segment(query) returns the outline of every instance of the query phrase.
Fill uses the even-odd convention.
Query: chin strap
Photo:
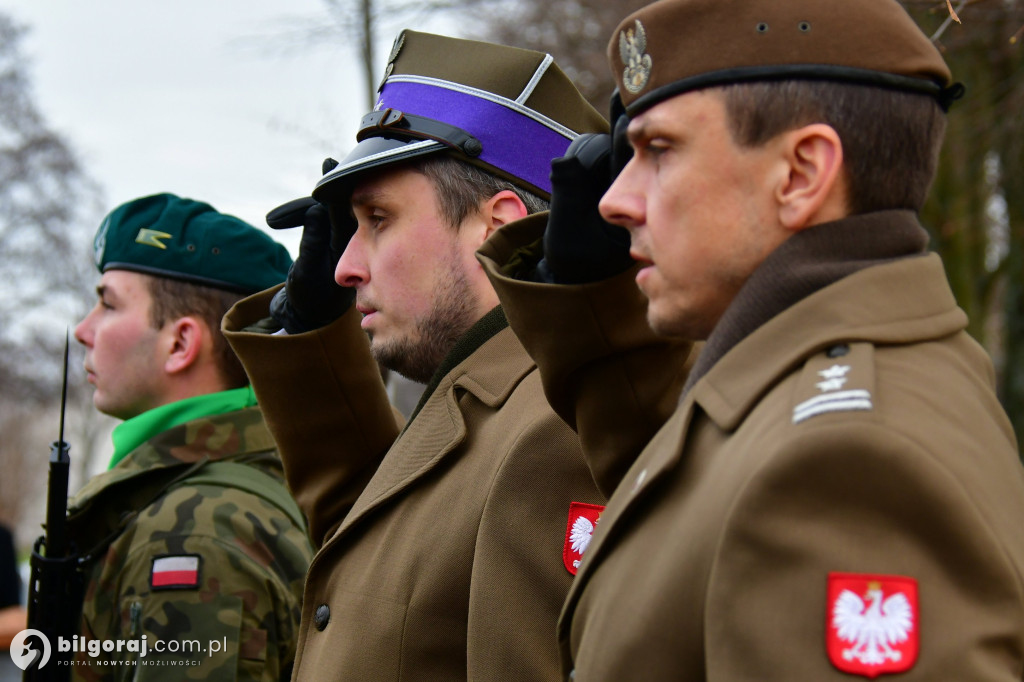
[[[358,142],[370,137],[391,135],[408,138],[433,140],[474,158],[479,156],[483,150],[482,144],[476,137],[457,127],[429,118],[405,113],[395,109],[388,108],[383,110],[371,112],[362,117],[360,128],[356,137]]]

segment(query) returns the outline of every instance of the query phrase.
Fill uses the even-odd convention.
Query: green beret
[[[288,251],[265,233],[236,217],[220,213],[208,204],[164,193],[134,200],[118,206],[104,219],[94,239],[94,259],[101,273],[110,270],[126,270],[175,279],[244,294],[251,294],[271,287],[284,281],[292,261]]]
[[[816,79],[869,84],[932,95],[945,107],[962,94],[962,85],[952,84],[950,71],[936,48],[895,0],[660,0],[629,15],[613,34],[608,47],[608,59],[628,115],[635,115],[664,99],[699,88],[740,82],[786,79]]]

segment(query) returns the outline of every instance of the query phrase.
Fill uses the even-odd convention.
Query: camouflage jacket
[[[130,453],[111,470],[90,480],[69,504],[69,536],[85,554],[86,588],[73,677],[84,680],[269,680],[289,679],[294,654],[304,576],[313,552],[303,523],[264,495],[254,493],[284,479],[275,446],[257,407],[189,421],[159,434]],[[212,483],[202,470],[211,460],[246,466],[239,478],[254,478],[263,485],[252,490]],[[125,641],[122,651],[90,651],[88,647],[117,646],[116,640]]]

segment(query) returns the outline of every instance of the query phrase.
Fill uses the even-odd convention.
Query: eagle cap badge
[[[399,33],[394,42],[388,58],[387,64],[384,75],[377,89],[378,94],[382,91],[387,80],[393,72],[394,67],[394,63],[404,45],[405,37],[405,32],[404,30]]]
[[[584,553],[588,547],[604,506],[578,502],[571,502],[569,511],[566,534],[563,549],[563,559],[565,567],[572,575],[576,575]]]
[[[638,94],[647,84],[651,75],[652,63],[652,57],[646,53],[647,45],[646,31],[639,20],[635,20],[634,27],[621,30],[619,37],[619,44],[620,56],[625,68],[623,72],[623,87],[632,94]]]
[[[919,648],[919,611],[917,582],[913,578],[885,575],[830,573],[828,579],[826,646],[831,663],[841,671],[873,679],[882,674],[900,673],[911,669],[917,660]]]

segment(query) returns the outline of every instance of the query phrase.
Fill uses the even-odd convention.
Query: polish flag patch
[[[841,671],[874,679],[880,675],[904,672],[911,669],[917,660],[919,648],[919,608],[917,580],[908,577],[885,575],[830,573],[828,579],[826,646],[831,663]]]
[[[583,555],[589,545],[599,518],[605,506],[578,502],[571,502],[569,511],[565,541],[563,548],[563,558],[565,567],[572,575],[576,575]]]
[[[200,583],[200,569],[201,557],[197,555],[176,555],[174,556],[163,556],[153,558],[150,585],[153,590],[172,589],[197,589]]]

